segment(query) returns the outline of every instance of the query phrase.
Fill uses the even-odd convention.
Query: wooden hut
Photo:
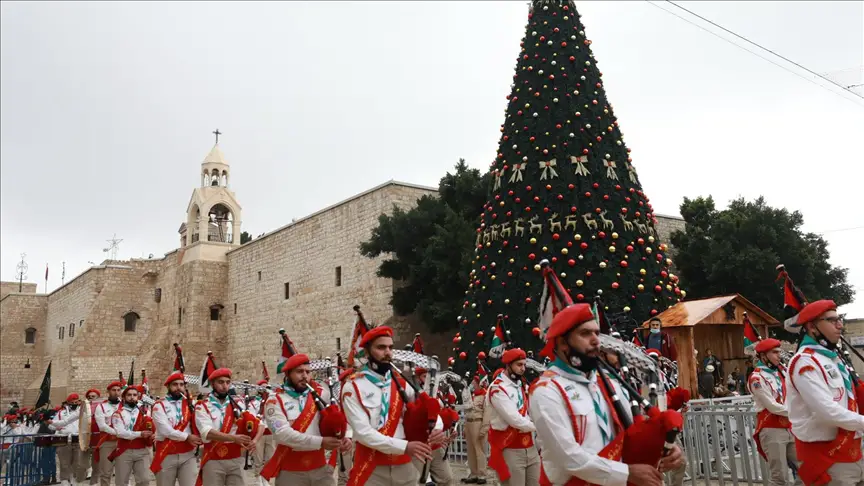
[[[710,349],[723,363],[724,379],[737,365],[742,373],[746,372],[748,357],[745,353],[743,327],[745,311],[751,322],[762,337],[768,336],[768,327],[779,326],[780,322],[739,294],[733,294],[724,296],[681,302],[659,314],[663,328],[673,340],[678,352],[679,386],[689,389],[694,397],[698,396],[697,372],[706,354],[706,349]],[[648,328],[648,320],[642,326]]]

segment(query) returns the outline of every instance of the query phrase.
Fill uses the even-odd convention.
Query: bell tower
[[[213,132],[215,136],[215,144],[201,163],[199,188],[194,189],[187,209],[186,222],[180,227],[181,247],[185,249],[184,262],[199,260],[226,261],[226,252],[240,245],[240,234],[242,210],[233,191],[229,189],[230,167],[219,145],[219,138],[222,134],[218,129]]]

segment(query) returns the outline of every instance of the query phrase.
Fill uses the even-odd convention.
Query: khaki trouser
[[[344,467],[344,471],[341,470],[338,463],[339,459],[337,457],[337,463],[336,467],[337,475],[337,486],[346,486],[348,481],[351,469],[353,466],[353,448],[350,452],[342,452],[342,459]],[[338,454],[338,450],[333,452]]]
[[[486,466],[487,460],[485,451],[486,437],[481,432],[483,429],[482,424],[482,420],[477,419],[475,420],[469,420],[465,422],[465,430],[466,434],[469,477],[485,478]]]
[[[84,460],[85,464],[89,464],[91,473],[89,481],[89,485],[98,485],[99,483],[98,463],[95,460],[94,448],[90,447],[85,453],[85,457]]]
[[[135,483],[136,486],[146,486],[150,484],[150,475],[151,473],[149,469],[152,459],[149,448],[143,448],[141,449],[129,449],[124,452],[114,460],[115,472],[115,484],[118,486],[127,486],[130,478],[134,473]]]
[[[438,486],[452,486],[453,482],[453,474],[448,461],[444,461],[444,448],[440,448],[432,452],[432,459],[426,468],[426,472],[431,476],[431,480]],[[422,475],[424,469],[425,463],[413,458],[412,463]],[[419,479],[427,479],[422,477]]]
[[[166,456],[161,466],[161,470],[156,475],[156,480],[157,486],[175,486],[175,483],[179,481],[179,486],[194,486],[198,473],[198,465],[195,456],[195,451],[193,450],[182,454],[174,454]]]
[[[57,447],[57,460],[59,464],[59,479],[68,481],[74,477],[76,482],[84,482],[86,479],[86,474],[88,466],[86,459],[86,453],[82,451],[77,443]]]
[[[245,458],[241,456],[239,458],[224,460],[216,460],[212,459],[208,460],[203,469],[202,474],[203,485],[210,486],[244,486],[245,482],[244,468]]]
[[[419,478],[419,473],[412,463],[395,466],[379,466],[375,468],[364,486],[416,486]]]
[[[260,476],[261,471],[266,463],[270,460],[275,452],[276,443],[272,435],[264,435],[256,445],[256,447],[253,453],[253,470],[256,477]]]
[[[94,469],[92,476],[98,476],[99,484],[102,486],[110,486],[115,468],[114,462],[110,461],[107,457],[117,448],[117,441],[106,441],[99,447],[99,461]]]
[[[760,431],[759,437],[762,447],[767,457],[767,461],[770,474],[770,478],[769,482],[770,486],[784,486],[789,482],[790,474],[789,464],[798,464],[795,448],[794,438],[789,430],[777,428],[766,428]],[[795,482],[796,485],[803,485],[799,477]]]
[[[297,472],[281,471],[276,480],[276,486],[331,486],[336,484],[330,467],[326,465],[322,467],[308,472]]]
[[[854,463],[841,463],[835,464],[828,470],[828,474],[832,477],[827,486],[864,486],[864,459]]]
[[[685,476],[687,466],[686,457],[680,468],[669,471],[671,486],[683,486],[683,483]]]
[[[511,475],[510,479],[506,481],[500,481],[502,486],[539,486],[540,470],[540,458],[536,447],[532,446],[524,449],[504,449],[503,454],[505,461],[509,468]]]

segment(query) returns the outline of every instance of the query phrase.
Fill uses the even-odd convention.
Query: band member
[[[527,355],[522,349],[516,348],[504,351],[501,361],[504,366],[489,388],[486,405],[490,413],[490,428],[489,433],[490,455],[488,465],[497,473],[500,483],[504,486],[535,486],[539,484],[540,474],[540,457],[533,441],[534,424],[528,415],[529,401],[524,377]]]
[[[59,464],[59,479],[68,482],[74,477],[74,482],[85,482],[88,465],[85,459],[85,454],[76,442],[64,445],[57,448],[57,460]],[[64,405],[56,414],[53,420],[47,421],[49,428],[55,431],[57,435],[78,437],[79,430],[80,398],[78,394],[72,393],[67,398]]]
[[[476,374],[473,380],[473,389],[471,393],[470,406],[466,411],[465,428],[469,474],[468,478],[463,478],[460,482],[470,484],[486,484],[485,473],[487,460],[485,450],[485,445],[487,441],[489,425],[488,420],[484,423],[484,413],[488,382],[485,375],[482,379]]]
[[[394,377],[391,366],[393,351],[392,329],[386,326],[379,326],[366,332],[358,345],[365,349],[369,363],[349,378],[342,396],[342,401],[349,424],[353,430],[355,445],[354,463],[350,473],[348,484],[352,486],[414,486],[417,482],[419,474],[411,462],[412,457],[424,461],[432,459],[430,444],[440,443],[445,438],[440,431],[434,432],[429,436],[428,442],[407,441],[403,425],[406,403],[414,400],[414,392],[401,377]]]
[[[266,388],[260,388],[258,396],[251,399],[249,404],[250,412],[254,413],[261,421],[261,426],[264,427],[264,434],[261,438],[256,446],[254,453],[254,466],[253,471],[256,478],[260,476],[261,471],[264,466],[272,457],[275,451],[276,445],[273,439],[272,432],[266,425],[264,418],[264,405],[270,394]],[[260,387],[265,387],[269,384],[267,380],[260,380],[256,385]]]
[[[785,375],[781,367],[780,352],[781,341],[769,338],[760,340],[754,348],[759,361],[748,381],[748,389],[753,397],[757,415],[757,424],[754,436],[758,451],[768,464],[771,476],[770,484],[774,486],[785,485],[789,476],[789,464],[797,464],[794,441],[790,431],[791,426],[785,404],[786,390],[784,383]]]
[[[675,446],[672,453],[661,461],[659,466],[643,464],[628,465],[620,462],[624,445],[624,431],[621,419],[611,401],[613,395],[624,396],[620,383],[598,379],[597,367],[601,353],[599,342],[600,327],[588,304],[576,304],[561,310],[554,318],[546,336],[547,343],[542,354],[553,360],[532,390],[530,407],[543,453],[543,468],[544,484],[565,485],[586,483],[613,486],[624,486],[628,483],[646,486],[661,486],[662,472],[680,467],[682,460],[681,450]],[[614,391],[606,389],[609,382]]]
[[[94,446],[93,455],[95,465],[90,478],[96,477],[100,486],[110,486],[115,468],[114,462],[107,459],[117,446],[117,435],[111,424],[111,418],[121,405],[120,396],[123,383],[119,381],[113,381],[106,388],[108,395],[106,400],[99,403],[94,410],[93,420],[99,431],[98,439]]]
[[[94,419],[95,410],[102,395],[99,390],[91,388],[85,392],[85,397],[89,403],[90,409],[89,411],[91,420],[90,422],[91,426],[89,444],[87,451],[85,451],[83,459],[85,464],[90,463],[91,472],[89,484],[94,485],[98,484],[98,458],[95,452],[95,446],[98,442],[99,438],[99,431]],[[86,410],[81,410],[86,413]]]
[[[145,486],[149,484],[150,473],[148,469],[153,436],[153,422],[138,406],[139,397],[143,395],[143,388],[138,386],[130,386],[123,390],[121,397],[123,403],[111,417],[112,428],[117,432],[118,441],[116,449],[109,455],[108,460],[114,461],[116,478],[115,485],[128,485],[130,477],[134,474],[135,486]]]
[[[843,322],[836,311],[836,304],[828,299],[805,304],[798,314],[784,323],[788,331],[805,333],[798,351],[790,362],[786,384],[788,414],[795,440],[797,456],[800,461],[799,476],[805,485],[854,485],[864,483],[861,436],[864,431],[864,416],[861,416],[853,382],[854,377],[836,351],[843,329]]]
[[[445,447],[450,439],[449,431],[444,431],[446,439],[444,443],[436,445],[432,447],[432,458],[427,468],[432,481],[438,486],[451,486],[453,483],[453,474],[449,463],[444,457]],[[425,385],[428,372],[425,368],[418,367],[413,370],[421,388]],[[414,460],[415,467],[422,472],[425,466],[424,462]],[[437,398],[443,412],[447,404],[443,402],[440,398]],[[439,416],[439,422],[442,418]]]
[[[165,398],[155,403],[153,407],[152,418],[155,424],[156,449],[150,469],[156,476],[157,486],[174,486],[177,481],[180,486],[194,486],[198,470],[195,458],[195,448],[202,443],[200,436],[194,433],[194,408],[190,403],[187,393],[185,379],[182,372],[177,371],[170,375],[164,383],[168,390]]]
[[[341,460],[341,464],[336,464],[337,472],[337,486],[346,486],[348,481],[353,464],[354,449],[353,436],[353,432],[349,422],[346,432],[345,437],[352,440],[348,450],[340,453],[332,452],[337,455],[337,462]],[[345,386],[349,379],[356,371],[352,368],[348,368],[341,371],[339,376],[340,396],[349,388]]]
[[[243,404],[229,396],[232,373],[230,369],[221,368],[212,372],[208,378],[213,390],[206,399],[198,402],[195,408],[195,424],[204,443],[203,452],[196,486],[241,486],[245,485],[243,450],[254,452],[255,444],[252,437],[257,435],[258,419],[243,409]]]
[[[321,411],[330,398],[329,391],[311,382],[310,358],[304,354],[295,354],[284,361],[285,385],[282,393],[276,393],[268,399],[265,405],[266,420],[277,444],[277,451],[263,469],[262,476],[268,480],[276,475],[276,486],[302,486],[333,485],[335,481],[332,471],[327,465],[325,450],[347,449],[350,439],[323,436],[320,429]],[[321,402],[315,404],[315,394],[320,397]],[[310,389],[310,385],[314,388],[314,395]]]

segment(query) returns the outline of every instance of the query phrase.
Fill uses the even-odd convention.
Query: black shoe
[[[485,478],[475,478],[477,484],[486,484],[487,482]]]

